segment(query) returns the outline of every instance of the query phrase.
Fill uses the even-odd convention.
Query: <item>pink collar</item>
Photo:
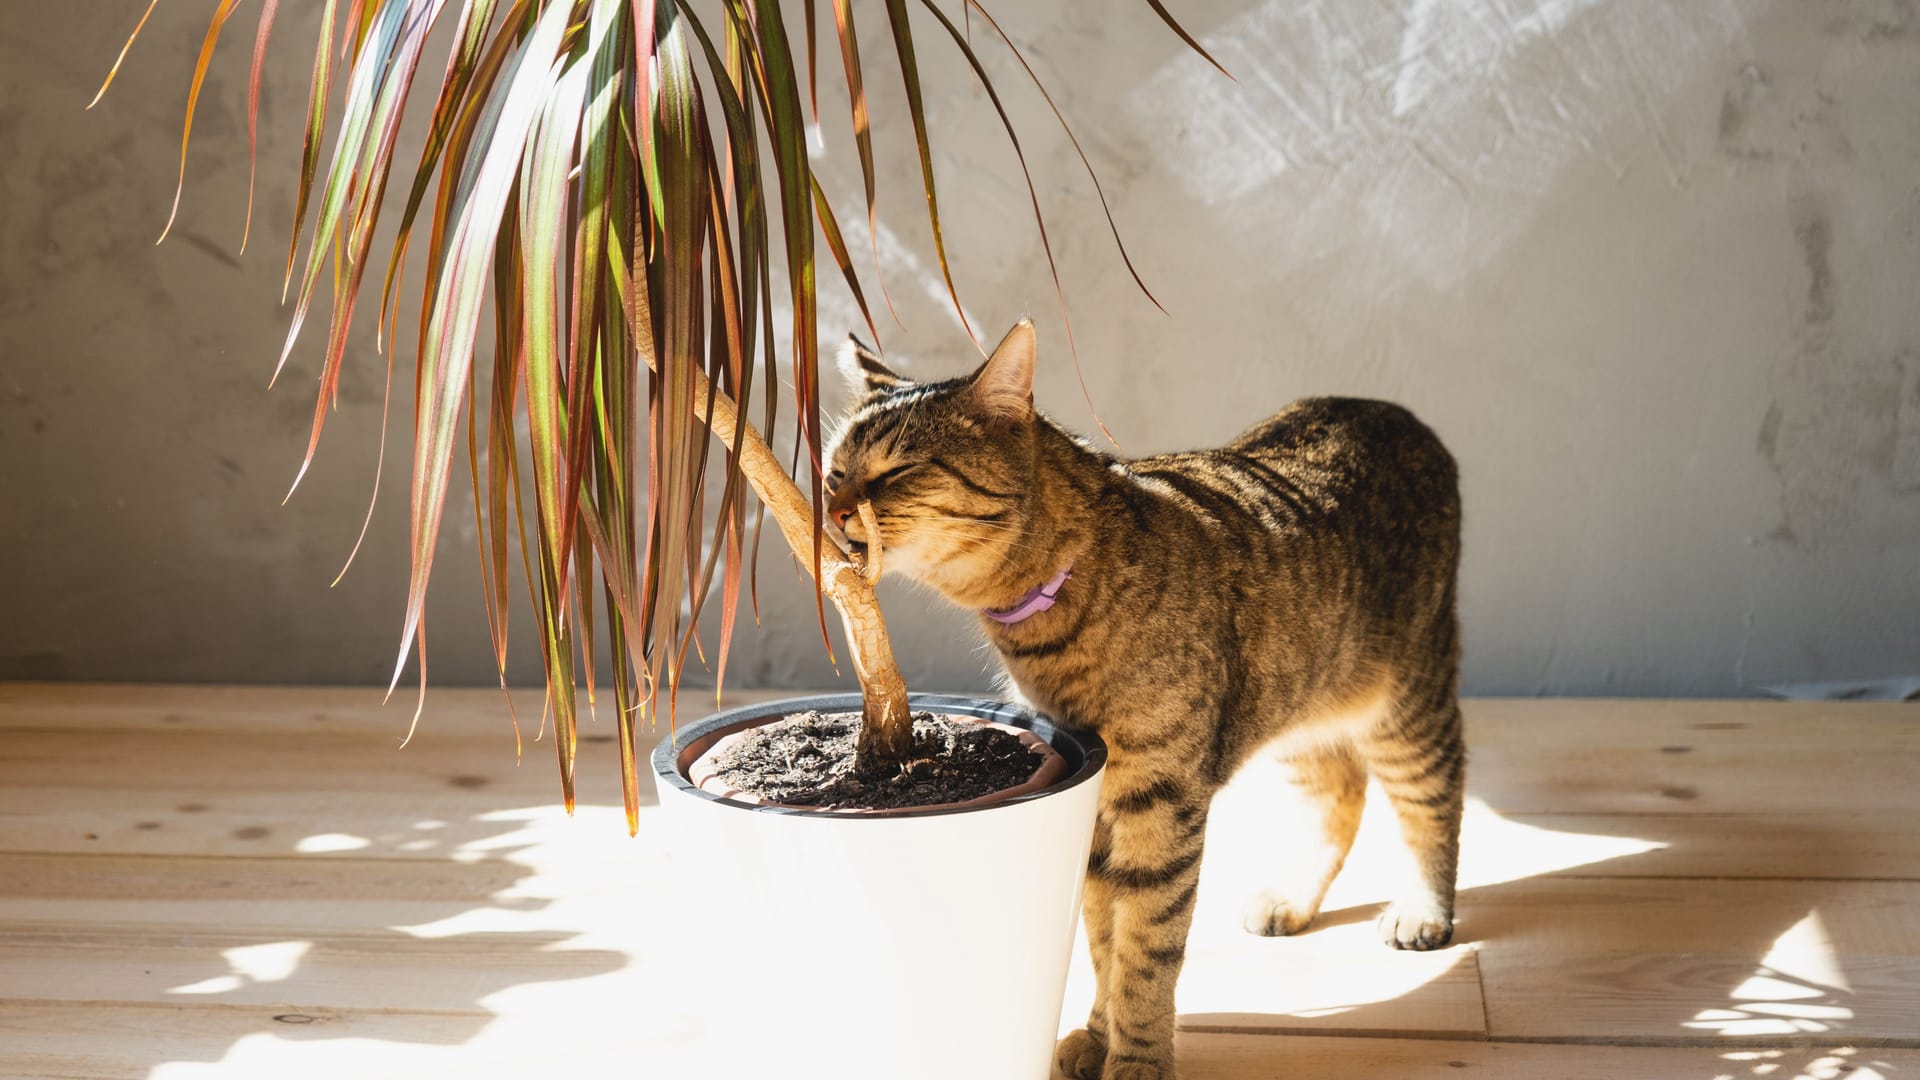
[[[1004,609],[983,609],[982,614],[1003,625],[1012,625],[1053,607],[1060,589],[1072,575],[1072,568],[1070,563],[1046,583],[1031,590],[1014,606]]]

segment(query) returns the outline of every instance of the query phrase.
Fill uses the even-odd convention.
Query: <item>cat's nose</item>
[[[852,516],[852,510],[847,507],[830,508],[829,515],[835,526],[844,530],[846,524]]]

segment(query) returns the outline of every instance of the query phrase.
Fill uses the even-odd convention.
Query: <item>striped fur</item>
[[[1310,924],[1356,833],[1368,774],[1382,782],[1418,871],[1378,925],[1394,948],[1437,949],[1450,940],[1465,757],[1456,697],[1459,643],[1455,606],[1460,517],[1455,464],[1435,435],[1404,409],[1384,402],[1331,398],[1299,401],[1222,448],[1124,461],[1100,453],[1032,410],[1033,328],[1023,322],[972,377],[922,384],[909,381],[857,346],[842,361],[862,395],[832,451],[831,502],[836,520],[871,499],[888,569],[927,582],[963,608],[1007,607],[1070,563],[1074,571],[1052,609],[1010,626],[979,620],[1021,696],[1068,727],[1098,730],[1112,751],[1086,884],[1084,912],[1099,984],[1088,1026],[1062,1041],[1057,1060],[1069,1077],[1171,1080],[1174,990],[1190,925],[1209,804],[1218,787],[1255,754],[1281,757],[1322,817],[1316,829],[1275,829],[1308,840],[1274,888],[1249,900],[1244,923],[1256,934],[1293,934]],[[845,524],[852,541],[869,541],[856,514]]]

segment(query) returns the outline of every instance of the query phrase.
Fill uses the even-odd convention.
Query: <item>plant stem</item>
[[[865,776],[891,775],[910,757],[912,734],[906,685],[893,656],[890,641],[872,583],[831,537],[823,546],[819,571],[819,587],[840,614],[863,697],[863,722],[856,748],[856,769]],[[816,531],[810,500],[803,494],[759,432],[747,421],[740,443],[740,469],[775,521],[801,565],[812,573],[811,551]],[[703,373],[693,366],[693,407],[696,417],[706,418],[711,400],[710,433],[731,447],[741,425],[735,405],[726,393],[715,390]]]

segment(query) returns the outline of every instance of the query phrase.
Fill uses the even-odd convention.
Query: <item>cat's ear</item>
[[[1032,387],[1036,354],[1036,331],[1031,321],[1024,318],[1015,324],[972,378],[970,392],[975,411],[991,421],[1007,423],[1019,423],[1030,419],[1033,413]]]
[[[853,335],[849,335],[838,356],[838,365],[854,394],[860,397],[883,392],[908,384],[909,380],[888,368],[874,351]]]

